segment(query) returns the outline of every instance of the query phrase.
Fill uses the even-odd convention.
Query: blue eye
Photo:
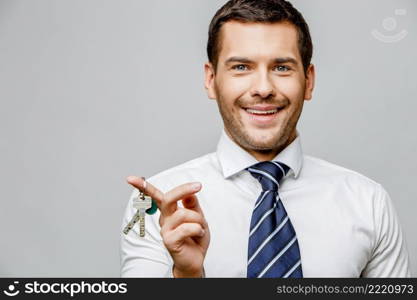
[[[289,67],[285,66],[278,66],[276,67],[278,71],[283,72],[289,71],[291,69]]]
[[[238,71],[243,71],[247,70],[247,66],[242,64],[238,64],[240,65],[236,65],[231,68]]]

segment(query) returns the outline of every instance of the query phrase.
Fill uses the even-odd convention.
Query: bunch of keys
[[[149,196],[140,191],[139,196],[133,200],[133,206],[137,211],[131,220],[126,226],[123,231],[125,235],[133,228],[135,224],[139,222],[139,233],[140,237],[145,237],[145,217],[146,213],[151,215],[155,213],[157,209],[157,206],[154,200]],[[144,178],[144,189],[146,189],[146,182]]]

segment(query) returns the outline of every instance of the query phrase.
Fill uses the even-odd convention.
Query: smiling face
[[[221,27],[220,36],[220,49],[217,66],[210,63],[205,63],[205,84],[209,97],[217,100],[219,110],[223,119],[225,130],[230,138],[260,161],[273,159],[277,154],[296,138],[296,126],[302,110],[304,100],[310,100],[314,84],[314,66],[310,65],[305,73],[298,47],[298,36],[296,28],[291,24],[283,22],[279,23],[243,23],[235,21],[228,21]]]

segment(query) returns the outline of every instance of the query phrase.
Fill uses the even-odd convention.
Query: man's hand
[[[159,223],[161,227],[161,234],[165,246],[168,250],[174,262],[174,266],[173,271],[174,277],[201,277],[203,274],[203,264],[210,240],[210,232],[202,210],[195,195],[201,188],[201,183],[187,183],[176,187],[164,194],[148,182],[146,182],[146,190],[144,187],[144,179],[134,176],[129,176],[126,181],[133,186],[151,197],[155,200],[160,211],[160,216]],[[182,200],[183,207],[178,207],[177,201]]]

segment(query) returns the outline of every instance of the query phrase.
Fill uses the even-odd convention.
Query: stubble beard
[[[272,137],[264,141],[259,141],[259,139],[255,139],[249,134],[245,128],[240,116],[240,114],[235,111],[240,109],[239,102],[237,102],[232,111],[229,112],[223,101],[219,93],[216,94],[219,95],[217,100],[220,114],[221,114],[223,120],[226,133],[242,148],[263,153],[269,153],[273,151],[279,152],[283,149],[295,139],[295,128],[299,117],[301,113],[301,109],[298,113],[298,116],[289,120],[283,127],[277,128],[277,131],[273,133]],[[286,103],[289,103],[288,98]]]

